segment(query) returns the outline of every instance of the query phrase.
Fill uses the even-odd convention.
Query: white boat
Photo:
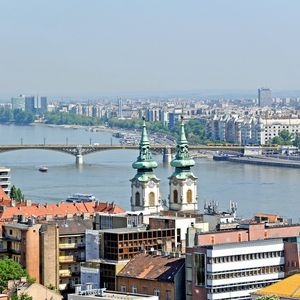
[[[96,201],[96,197],[94,195],[90,194],[83,194],[78,193],[71,195],[64,201],[67,202],[72,203],[85,202],[89,202]]]

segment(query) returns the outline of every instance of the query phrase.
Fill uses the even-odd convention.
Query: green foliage
[[[197,120],[193,119],[188,121],[185,125],[186,133],[190,143],[195,144],[208,143],[209,141],[206,135],[205,126]],[[159,133],[163,134],[168,135],[176,139],[178,138],[179,126],[178,122],[175,127],[171,129],[167,128],[162,122],[148,122],[147,127],[148,131],[154,133]],[[109,127],[114,127],[127,129],[134,130],[138,130],[141,128],[142,122],[141,120],[124,120],[113,118],[107,121]]]
[[[300,134],[296,134],[294,141],[293,140],[293,145],[299,148],[300,146]]]
[[[282,130],[279,134],[279,135],[275,137],[271,140],[271,144],[286,145],[291,145],[292,143],[293,135],[288,132],[290,131],[286,130]]]
[[[258,300],[279,300],[280,298],[276,296],[268,295],[264,296],[261,296],[256,299]]]
[[[75,113],[69,112],[71,113],[63,112],[51,112],[45,114],[45,122],[46,124],[67,125],[73,125],[90,126],[94,126],[98,125],[103,124],[103,121],[99,118],[77,115]]]
[[[16,200],[18,202],[24,201],[25,198],[24,195],[20,189],[21,188],[17,188],[13,185],[11,188],[10,194],[10,198]]]
[[[18,297],[17,293],[14,293],[11,298],[11,300],[32,300],[32,297],[25,293],[21,293]]]
[[[0,292],[7,288],[7,284],[9,280],[18,279],[22,278],[20,277],[25,277],[29,278],[29,276],[27,272],[20,264],[16,262],[11,259],[3,259],[5,260],[0,260]],[[24,300],[26,299],[21,299]]]
[[[0,123],[9,123],[13,122],[19,125],[25,125],[34,122],[35,118],[35,116],[31,113],[23,111],[19,109],[12,110],[1,107],[0,110]]]

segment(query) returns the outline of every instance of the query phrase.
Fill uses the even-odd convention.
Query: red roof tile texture
[[[97,202],[93,201],[93,202],[68,203],[50,204],[33,204],[29,206],[7,207],[0,212],[0,220],[11,220],[14,216],[18,215],[22,215],[26,217],[30,217],[33,216],[37,218],[45,218],[46,216],[57,217],[63,217],[69,215],[77,215],[86,213],[89,214],[93,214],[96,212],[103,212],[111,214],[117,213],[121,213],[125,212],[121,207],[113,203],[109,203]]]

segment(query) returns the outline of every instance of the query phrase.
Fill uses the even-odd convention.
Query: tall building
[[[33,96],[26,96],[25,99],[25,111],[27,112],[31,112],[31,113],[35,112],[36,105],[35,102],[35,97]]]
[[[122,113],[123,107],[122,100],[120,97],[118,100],[118,116],[119,118],[123,118],[123,111]]]
[[[271,90],[268,88],[259,88],[258,91],[258,105],[261,107],[267,106],[271,106],[272,104],[272,97]]]
[[[131,209],[134,211],[143,211],[147,213],[158,213],[162,208],[160,196],[159,183],[160,181],[153,172],[153,169],[157,167],[157,164],[152,158],[150,150],[150,145],[147,133],[145,119],[143,121],[141,140],[139,146],[139,150],[140,152],[136,162],[132,165],[134,169],[137,169],[137,173],[133,179],[131,179]]]
[[[47,97],[43,96],[44,97],[40,97],[40,109],[42,113],[47,112],[48,108],[48,104]]]
[[[186,138],[183,120],[182,116],[181,121],[179,136],[177,143],[177,152],[175,158],[171,162],[171,166],[176,168],[174,172],[169,179],[169,210],[181,211],[196,210],[198,209],[197,198],[197,177],[191,172],[191,167],[195,165],[195,161],[190,157],[188,147],[188,143]]]
[[[11,98],[12,110],[19,109],[25,111],[25,96],[21,95],[20,96]]]

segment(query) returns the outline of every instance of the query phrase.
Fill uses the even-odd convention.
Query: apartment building
[[[92,219],[73,218],[75,219],[58,220],[47,222],[47,224],[42,224],[40,231],[41,266],[41,280],[44,285],[52,285],[58,288],[62,292],[70,291],[74,290],[76,285],[80,283],[80,263],[85,261],[86,244],[85,241],[85,232],[92,228]]]
[[[10,193],[11,184],[10,179],[10,168],[2,167],[0,167],[0,186],[8,196],[9,192]]]
[[[258,223],[256,224],[241,224],[239,229],[224,231],[218,231],[206,233],[196,233],[195,238],[195,246],[190,245],[187,247],[186,262],[186,299],[197,299],[201,300],[208,299],[251,299],[250,294],[255,291],[278,281],[284,277],[286,273],[299,268],[299,254],[300,250],[298,244],[300,225],[286,225],[270,226],[267,224]]]
[[[31,277],[35,278],[35,279],[38,284],[40,281],[40,260],[39,237],[39,230],[41,225],[35,224],[30,220],[29,224],[6,224],[2,226],[2,241],[0,244],[2,244],[2,248],[0,251],[3,258],[9,258],[19,263],[26,268],[28,272]]]

